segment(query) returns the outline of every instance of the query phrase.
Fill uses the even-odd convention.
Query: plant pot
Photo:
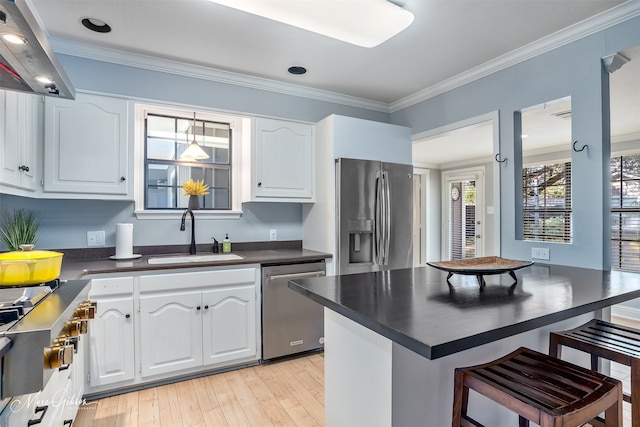
[[[189,196],[188,205],[188,209],[193,210],[198,210],[200,207],[200,201],[198,196],[196,195],[191,195]]]

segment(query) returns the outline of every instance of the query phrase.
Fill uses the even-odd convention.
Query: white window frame
[[[231,158],[232,172],[231,209],[220,210],[206,209],[193,211],[197,218],[208,219],[238,219],[242,214],[242,146],[250,143],[251,131],[251,118],[238,116],[206,110],[164,106],[136,103],[134,109],[134,171],[134,213],[137,219],[151,219],[155,220],[180,218],[183,210],[169,209],[160,209],[146,210],[144,204],[145,176],[144,170],[145,160],[145,118],[147,113],[151,113],[170,116],[179,116],[191,117],[195,111],[199,119],[229,123],[234,132],[231,141]]]

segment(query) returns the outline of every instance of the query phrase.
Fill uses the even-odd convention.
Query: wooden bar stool
[[[521,427],[528,427],[530,420],[542,427],[577,427],[594,420],[601,412],[605,413],[604,427],[622,427],[622,385],[620,381],[545,354],[522,347],[512,353],[487,364],[464,368],[455,368],[452,427],[483,426],[466,414],[470,388],[518,414]]]
[[[549,354],[556,357],[561,358],[561,346],[568,346],[591,354],[591,368],[597,371],[599,358],[604,358],[630,367],[631,375],[630,381],[631,387],[631,394],[624,393],[624,400],[631,403],[632,427],[640,427],[640,397],[633,399],[634,395],[640,396],[640,330],[595,319],[573,330],[558,332],[551,332],[550,337]]]

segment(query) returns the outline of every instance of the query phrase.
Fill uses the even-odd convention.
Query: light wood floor
[[[256,427],[281,426],[324,426],[324,359],[321,352],[306,356],[227,372],[97,400],[80,407],[73,427],[180,426],[198,427],[202,426],[231,427],[251,426]]]
[[[324,426],[324,359],[322,353],[316,353],[311,355],[204,377],[89,402],[79,410],[73,427],[182,426],[196,427],[205,426],[228,427],[309,426]],[[622,381],[625,391],[629,390],[630,371],[628,367],[612,362],[610,375]],[[630,405],[624,403],[624,427],[631,426]],[[640,328],[640,322],[616,317],[614,322]]]

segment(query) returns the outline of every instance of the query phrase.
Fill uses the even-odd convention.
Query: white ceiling
[[[386,110],[458,79],[474,70],[489,72],[526,58],[522,52],[532,52],[581,34],[605,26],[612,16],[617,16],[636,0],[391,0],[413,13],[416,19],[407,30],[374,48],[363,48],[203,0],[30,0],[57,52],[108,52],[107,57],[152,57],[201,66],[216,71],[231,72],[258,82],[274,82],[288,84],[293,88],[307,89],[355,97]],[[493,156],[490,140],[470,147],[465,141],[442,140],[429,146],[429,161],[416,157],[417,162],[440,164],[459,161],[461,156]],[[95,33],[83,27],[80,22],[85,17],[96,18],[108,23],[114,29],[108,34]],[[309,71],[303,76],[289,75],[286,69],[293,65],[305,66]],[[477,138],[484,141],[488,130],[476,125],[474,132],[485,132]]]
[[[589,18],[622,4],[623,0],[392,0],[414,14],[414,23],[406,30],[375,48],[363,48],[203,0],[31,0],[49,35],[53,38],[179,61],[348,95],[388,104],[399,100]],[[81,25],[80,20],[85,17],[97,18],[108,23],[114,30],[107,34],[92,33]],[[291,65],[303,65],[309,72],[302,76],[293,76],[286,72]]]

